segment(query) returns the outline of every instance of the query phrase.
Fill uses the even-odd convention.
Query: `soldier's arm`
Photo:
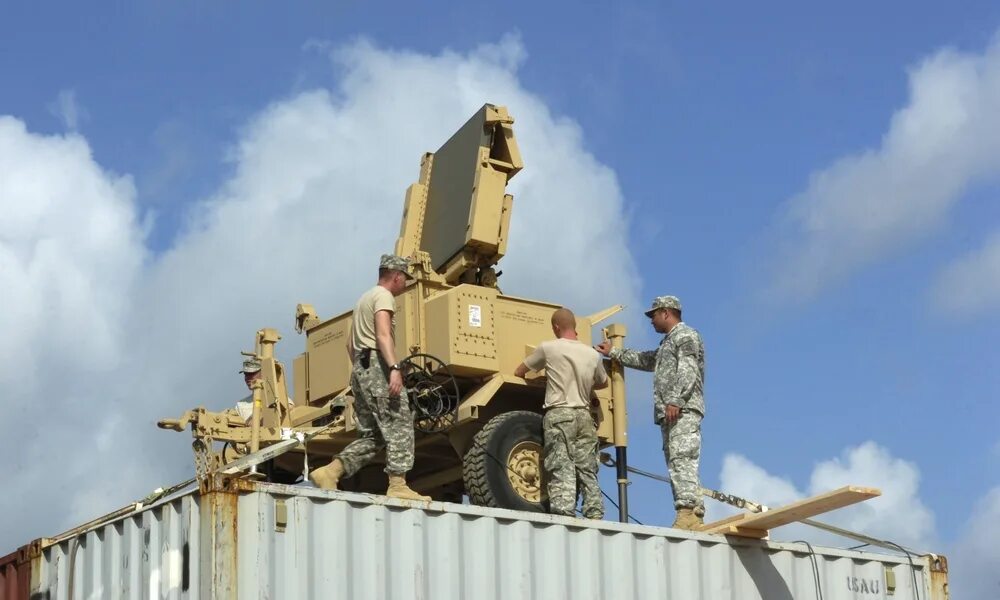
[[[692,339],[678,343],[678,351],[676,376],[668,382],[668,386],[664,398],[666,404],[680,407],[684,407],[690,398],[696,384],[698,375],[698,344],[696,340]]]
[[[540,345],[515,369],[514,374],[516,377],[524,378],[528,371],[544,369],[545,361],[544,351]]]
[[[345,346],[352,365],[353,365],[355,358],[354,354],[353,341],[353,323],[349,328],[346,338],[346,342]]]
[[[657,350],[647,351],[640,351],[629,349],[624,349],[612,348],[609,355],[612,359],[616,359],[624,366],[644,371],[653,371],[656,363]]]
[[[376,335],[377,347],[382,357],[389,366],[393,365],[397,362],[395,354],[395,349],[392,334],[392,312],[385,310],[379,310],[375,315]]]

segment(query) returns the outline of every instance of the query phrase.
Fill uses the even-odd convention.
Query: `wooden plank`
[[[880,490],[873,488],[850,486],[846,486],[836,490],[809,498],[761,513],[746,515],[738,521],[738,529],[766,530],[812,517],[827,512],[873,498],[881,495]],[[712,533],[720,533],[733,525],[731,522],[717,525],[713,523],[714,528],[710,529],[706,526],[705,531]]]
[[[730,535],[749,538],[764,539],[768,537],[770,531],[766,530],[747,528],[734,525],[730,525],[723,530],[715,533],[721,533],[724,535]]]
[[[725,526],[733,525],[737,522],[742,520],[747,517],[752,515],[754,513],[738,513],[722,519],[705,524],[698,528],[699,531],[714,532],[719,530]]]

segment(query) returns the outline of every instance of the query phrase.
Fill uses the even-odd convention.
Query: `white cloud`
[[[25,275],[9,285],[18,292],[5,299],[6,331],[14,330],[18,361],[29,355],[34,375],[13,381],[16,393],[0,399],[8,413],[25,418],[5,419],[0,444],[3,454],[22,456],[23,465],[4,484],[32,493],[31,520],[0,523],[0,538],[11,546],[113,508],[192,472],[188,436],[155,430],[155,420],[197,405],[221,409],[246,392],[235,372],[240,349],[248,349],[259,326],[276,326],[285,336],[280,353],[287,359],[302,349],[302,341],[292,333],[294,306],[299,301],[312,301],[322,316],[342,312],[373,279],[378,255],[391,249],[397,235],[405,188],[418,177],[420,155],[436,148],[485,101],[509,106],[527,166],[511,184],[516,197],[509,255],[501,262],[505,292],[567,303],[583,313],[618,302],[635,305],[638,280],[627,246],[621,194],[614,173],[584,150],[581,129],[571,120],[551,114],[541,99],[521,86],[516,71],[525,54],[519,41],[509,38],[466,54],[447,52],[434,56],[384,50],[362,41],[332,52],[341,75],[334,87],[307,91],[272,103],[247,122],[230,151],[232,175],[212,196],[196,206],[171,248],[148,262],[135,216],[135,193],[128,180],[104,173],[95,165],[82,137],[48,138],[28,133],[14,118],[0,121],[1,168],[20,174],[0,195],[0,210],[19,215],[0,234],[0,256],[15,255]],[[67,249],[48,261],[67,270],[33,280],[31,266],[50,244]],[[23,496],[0,495],[0,512],[17,515],[26,510]],[[59,148],[63,154],[20,156],[24,148]],[[47,203],[27,202],[24,188],[52,185],[36,194]],[[55,436],[40,425],[29,431],[26,424],[66,423]],[[67,179],[64,174],[78,171],[89,176]],[[16,441],[35,440],[22,452]]]
[[[995,108],[1000,102],[1000,37],[980,55],[944,49],[909,71],[910,98],[908,104],[894,114],[879,146],[844,157],[811,176],[807,189],[790,201],[784,219],[792,238],[778,264],[770,292],[778,298],[806,298],[817,294],[822,288],[917,241],[947,220],[949,212],[971,185],[1000,176],[1000,115]]]
[[[994,487],[978,502],[949,558],[949,579],[954,598],[1000,598],[1000,573],[997,568],[1000,563],[1000,545],[996,544],[1000,536],[1000,487]]]
[[[843,523],[850,523],[850,527],[905,545],[911,545],[918,549],[932,547],[935,541],[935,527],[933,514],[919,498],[920,471],[914,464],[892,456],[889,451],[873,442],[867,442],[857,447],[848,449],[841,457],[820,463],[814,469],[810,482],[810,494],[816,494],[848,485],[861,485],[881,488],[882,496],[841,511],[833,517]]]
[[[51,368],[77,368],[88,371],[112,368],[119,359],[121,323],[135,279],[144,260],[143,233],[137,223],[134,204],[135,192],[131,179],[106,172],[93,161],[86,141],[78,136],[40,136],[29,133],[20,121],[0,116],[0,203],[3,207],[4,225],[0,230],[0,289],[4,290],[4,310],[0,312],[0,325],[7,339],[0,349],[0,380],[22,388],[52,376]]]
[[[136,220],[134,188],[130,179],[106,172],[94,162],[86,141],[77,135],[41,136],[30,133],[16,118],[0,117],[0,211],[4,215],[0,235],[0,289],[2,293],[0,328],[5,337],[0,349],[0,385],[5,391],[0,400],[5,416],[0,422],[0,451],[7,457],[4,488],[9,491],[0,502],[4,514],[19,516],[0,525],[0,541],[11,540],[12,531],[35,531],[53,519],[55,507],[73,494],[71,482],[85,471],[93,433],[116,409],[105,392],[109,382],[120,376],[120,369],[127,347],[124,320],[132,307],[129,302],[145,257],[142,232]],[[44,498],[51,498],[48,513],[24,509]]]
[[[790,503],[806,497],[823,493],[848,485],[876,487],[883,491],[881,496],[863,503],[816,517],[817,520],[897,543],[918,550],[932,550],[936,543],[933,515],[919,498],[919,472],[916,465],[894,457],[885,449],[871,441],[856,447],[849,448],[839,457],[817,464],[812,473],[808,487],[802,491],[789,479],[771,474],[740,455],[729,454],[724,459],[720,480],[723,491],[764,503],[772,507]],[[784,540],[805,539],[821,543],[842,545],[844,540],[805,526],[791,525],[774,530],[771,537]],[[710,519],[718,518],[733,511],[721,510],[717,503],[710,501]]]
[[[722,490],[769,506],[777,506],[787,504],[802,498],[802,495],[789,480],[769,473],[743,456],[736,454],[727,454],[724,458],[720,479]],[[709,500],[707,507],[711,512],[709,519],[716,518],[715,511],[727,506]],[[736,512],[735,509],[723,511],[729,513]]]
[[[81,120],[85,119],[87,115],[86,111],[82,109],[77,101],[75,89],[65,89],[59,91],[56,99],[47,106],[48,110],[53,116],[57,117],[66,129],[70,131],[77,131]]]
[[[954,261],[940,273],[932,291],[935,304],[941,308],[965,315],[974,315],[1000,308],[1000,232],[996,232],[984,246]]]

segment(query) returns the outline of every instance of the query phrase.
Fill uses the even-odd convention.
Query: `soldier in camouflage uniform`
[[[537,348],[515,371],[515,376],[524,377],[529,370],[546,372],[546,387],[543,422],[544,468],[548,474],[547,493],[552,513],[574,517],[578,490],[583,494],[583,515],[590,519],[602,519],[604,512],[602,496],[597,479],[598,463],[597,459],[598,441],[595,422],[590,412],[593,390],[608,386],[608,379],[600,355],[577,339],[575,316],[568,309],[562,308],[554,312],[552,319],[552,329],[557,339],[543,342]]]
[[[261,378],[261,363],[254,357],[244,359],[242,369],[238,372],[244,375],[244,380],[247,387],[252,393],[236,403],[236,411],[244,422],[249,422],[252,415],[253,399],[253,382]]]
[[[695,529],[703,524],[704,508],[698,471],[701,446],[701,422],[705,413],[703,392],[704,378],[704,347],[700,334],[681,320],[681,303],[675,296],[662,296],[654,299],[651,309],[645,313],[651,320],[655,330],[665,335],[657,350],[645,351],[611,348],[609,341],[597,346],[597,350],[626,366],[654,373],[654,421],[661,426],[664,453],[668,466],[677,516],[673,527]]]
[[[413,419],[395,352],[394,331],[395,297],[402,293],[411,277],[408,272],[409,261],[394,255],[382,255],[380,263],[378,284],[363,295],[355,306],[347,347],[353,366],[351,381],[358,435],[329,465],[312,472],[311,478],[316,485],[325,489],[337,489],[340,477],[351,476],[367,464],[380,449],[386,448],[386,472],[390,478],[386,496],[424,501],[431,498],[416,493],[406,483],[405,476],[414,464],[414,436]]]

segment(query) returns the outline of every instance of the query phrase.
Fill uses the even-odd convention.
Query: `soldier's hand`
[[[399,370],[390,370],[389,381],[389,393],[390,397],[398,397],[402,391],[403,385],[402,376]]]
[[[678,419],[680,415],[680,407],[673,405],[666,405],[666,417],[667,421],[671,424],[675,423]]]
[[[605,340],[593,348],[598,351],[598,352],[605,356],[609,355],[611,347],[611,343],[610,340]]]

